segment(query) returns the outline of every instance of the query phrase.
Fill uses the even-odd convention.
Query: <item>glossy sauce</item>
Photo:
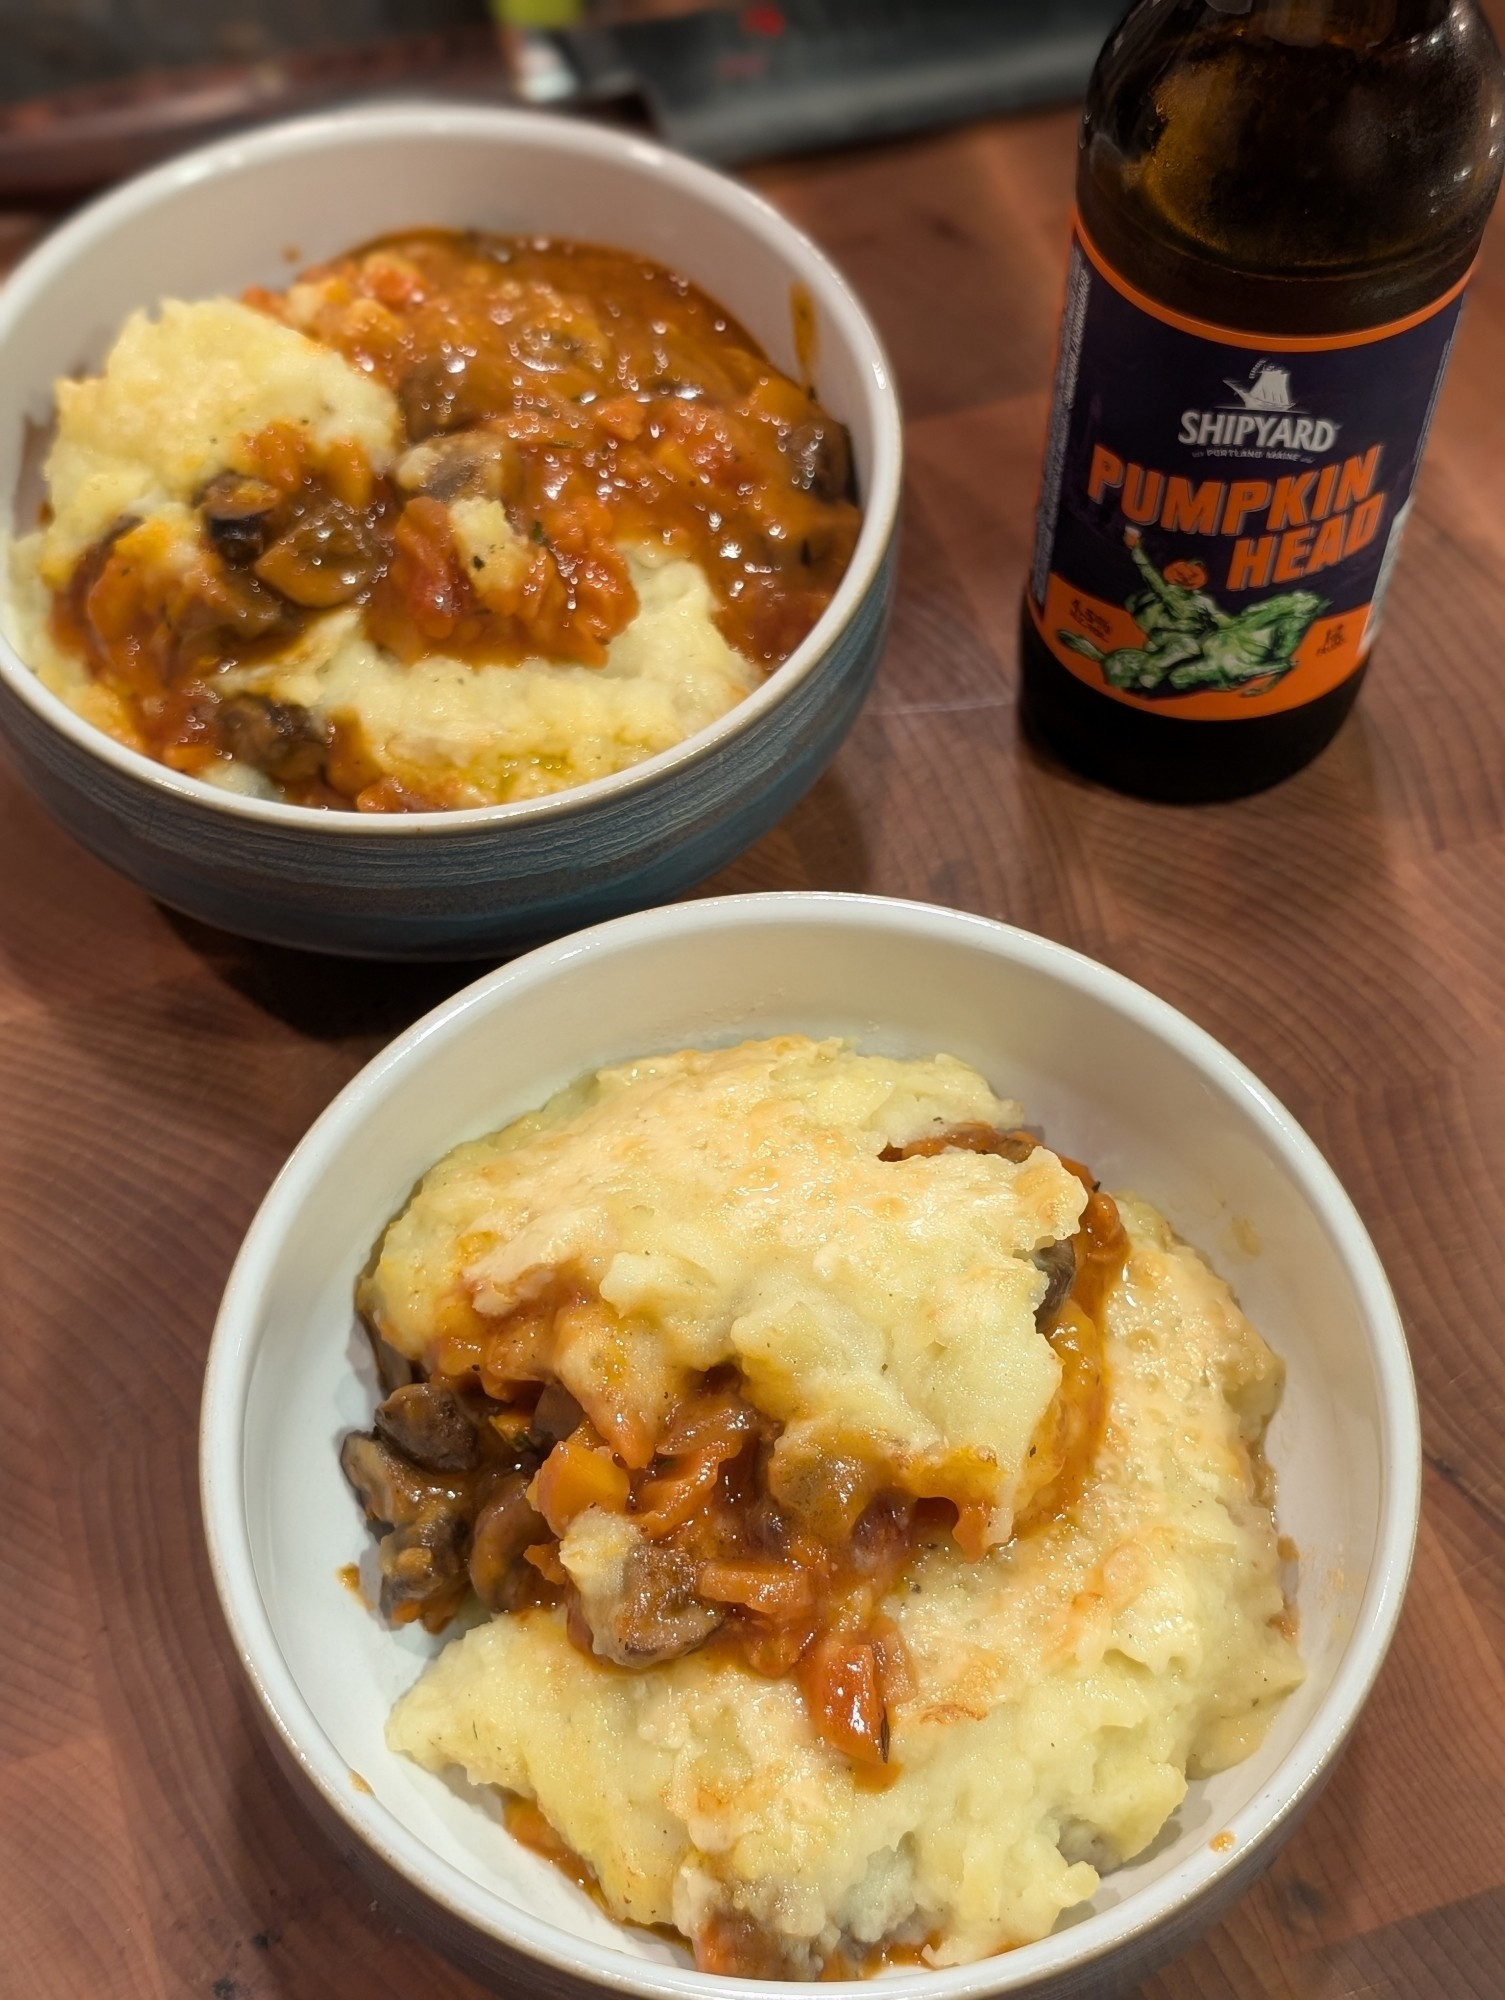
[[[144,749],[177,769],[202,772],[232,756],[261,770],[289,802],[393,810],[431,807],[382,776],[351,727],[339,730],[290,705],[216,693],[219,671],[281,657],[319,613],[358,605],[367,635],[405,662],[436,653],[481,665],[536,659],[596,667],[639,608],[623,547],[649,543],[695,562],[708,579],[722,636],[764,670],[787,660],[826,609],[848,565],[859,529],[847,435],[814,394],[775,369],[749,334],[698,288],[653,262],[622,251],[558,241],[423,230],[387,239],[307,272],[287,292],[251,291],[246,302],[334,348],[394,392],[410,451],[383,477],[349,444],[318,455],[294,426],[275,425],[248,442],[252,476],[224,475],[198,497],[206,546],[186,570],[148,524],[126,523],[85,555],[54,607],[54,635],[121,698]],[[496,573],[457,547],[449,504],[460,498],[501,502],[514,539]],[[811,355],[808,312],[801,322],[801,367]]]

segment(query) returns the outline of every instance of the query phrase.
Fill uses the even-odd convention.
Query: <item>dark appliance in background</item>
[[[642,123],[687,152],[728,165],[932,128],[991,112],[1068,99],[1080,91],[1123,0],[770,0],[559,30],[503,29],[493,24],[480,0],[0,0],[0,206],[57,206],[183,147],[266,118],[382,97],[519,102]]]
[[[598,101],[641,99],[655,128],[672,144],[701,158],[725,164],[849,144],[1074,96],[1083,89],[1103,40],[1124,10],[1123,0],[766,0],[766,4],[704,9],[663,19],[524,37],[539,82]],[[525,67],[520,80],[525,93],[532,82]]]

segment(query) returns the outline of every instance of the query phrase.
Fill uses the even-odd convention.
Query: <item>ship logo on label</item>
[[[1226,384],[1240,400],[1242,409],[1264,412],[1290,412],[1300,407],[1292,400],[1289,370],[1265,358],[1255,363],[1251,371],[1251,386],[1244,386],[1226,377]]]
[[[1245,381],[1222,377],[1237,401],[1225,401],[1210,409],[1189,409],[1181,412],[1178,442],[1218,455],[1306,460],[1333,447],[1341,427],[1331,419],[1302,414],[1302,405],[1293,397],[1290,370],[1283,364],[1265,357],[1254,362]]]

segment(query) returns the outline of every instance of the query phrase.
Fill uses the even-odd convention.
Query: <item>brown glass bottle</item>
[[[1077,192],[1080,229],[1101,262],[1129,289],[1176,317],[1306,346],[1408,321],[1451,292],[1471,266],[1505,165],[1505,93],[1495,41],[1472,0],[1244,0],[1139,0],[1098,58],[1081,127]],[[1229,797],[1260,789],[1301,768],[1327,744],[1354,703],[1368,660],[1313,698],[1284,708],[1252,698],[1230,719],[1185,719],[1186,700],[1114,699],[1045,644],[1027,592],[1021,631],[1021,702],[1026,725],[1076,768],[1122,789],[1176,801]],[[1369,348],[1365,365],[1383,371],[1390,349]]]

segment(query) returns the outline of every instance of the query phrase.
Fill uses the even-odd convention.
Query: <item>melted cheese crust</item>
[[[1094,1473],[1069,1516],[971,1563],[950,1542],[928,1549],[887,1601],[910,1653],[916,1692],[892,1713],[894,1778],[877,1790],[813,1733],[796,1688],[703,1652],[636,1674],[591,1660],[570,1645],[557,1611],[499,1617],[453,1642],[395,1708],[389,1743],[436,1772],[450,1767],[535,1800],[560,1836],[595,1869],[609,1909],[623,1920],[699,1931],[712,1913],[744,1914],[781,1944],[791,1970],[813,1975],[836,1950],[909,1943],[935,1965],[968,1961],[1040,1937],[1097,1888],[1100,1870],[1143,1851],[1185,1795],[1187,1780],[1247,1756],[1303,1670],[1287,1625],[1271,1511],[1258,1497],[1254,1456],[1279,1395],[1283,1370],[1218,1278],[1147,1204],[1119,1198],[1132,1255],[1105,1311],[1109,1417]],[[536,1169],[555,1112],[490,1156],[475,1147],[444,1186],[450,1215],[469,1212],[461,1182],[508,1159]],[[913,1113],[928,1116],[938,1078],[960,1066],[891,1065],[887,1081],[914,1073]],[[606,1205],[585,1197],[561,1230],[598,1245]],[[516,1261],[498,1243],[478,1256],[502,1286],[517,1281]],[[874,1109],[879,1130],[899,1099],[896,1088]],[[608,1090],[627,1091],[635,1072],[621,1071]]]
[[[507,1314],[562,1271],[576,1274],[620,1316],[621,1338],[574,1364],[635,1387],[648,1422],[691,1373],[735,1362],[753,1404],[785,1425],[773,1458],[784,1469],[850,1449],[889,1468],[892,1482],[917,1495],[963,1489],[992,1515],[991,1539],[1007,1538],[1030,1444],[1060,1385],[1061,1366],[1033,1320],[1047,1283],[1030,1253],[1073,1232],[1086,1199],[1081,1183],[1042,1147],[1022,1163],[961,1150],[894,1163],[881,1150],[969,1122],[1018,1122],[975,1071],[946,1057],[908,1063],[857,1054],[842,1044],[787,1037],[710,1053],[683,1052],[606,1070],[500,1135],[460,1148],[430,1174],[386,1238],[362,1302],[391,1342],[416,1361],[457,1317]]]

